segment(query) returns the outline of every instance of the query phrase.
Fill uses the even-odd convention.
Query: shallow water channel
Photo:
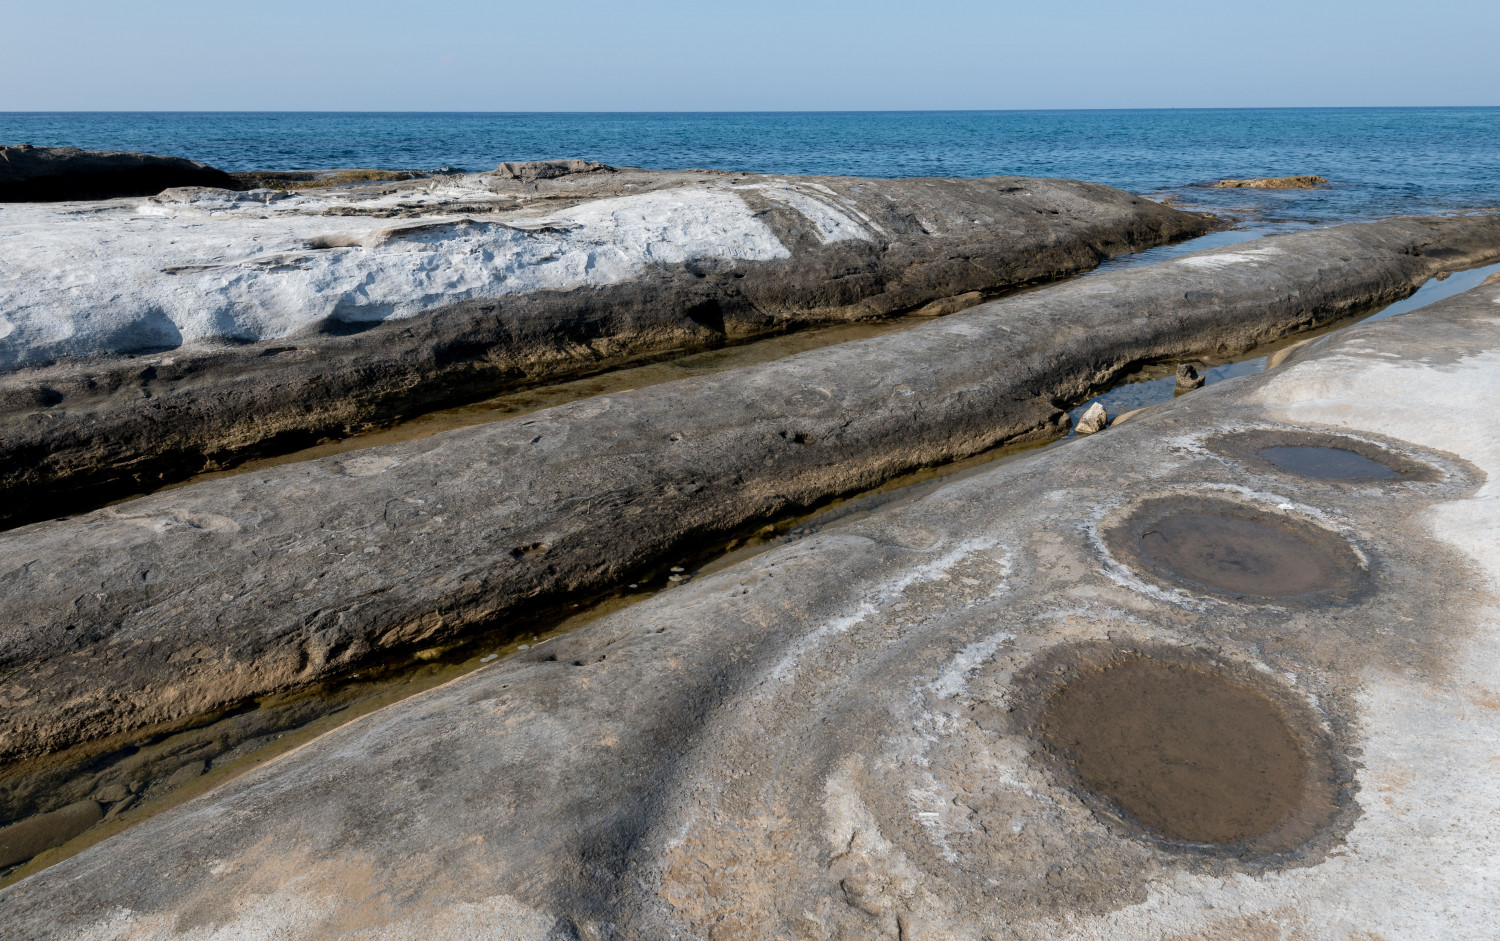
[[[1384,319],[1421,308],[1479,286],[1489,278],[1500,273],[1500,263],[1431,278],[1410,297],[1372,312],[1366,312],[1309,330],[1228,359],[1201,358],[1193,361],[1208,384],[1263,371],[1270,365],[1279,365],[1281,360],[1276,354],[1315,338],[1356,324]],[[1127,377],[1113,388],[1080,404],[1069,412],[1075,423],[1095,401],[1104,406],[1112,419],[1138,409],[1170,401],[1176,394],[1175,364],[1153,364]],[[1069,438],[1077,434],[1070,431]]]
[[[173,731],[74,754],[55,755],[33,766],[12,768],[0,785],[0,819],[21,823],[0,829],[0,886],[7,885],[262,764],[357,717],[459,677],[517,651],[527,649],[702,574],[720,570],[773,547],[921,497],[950,481],[1041,448],[1067,446],[1071,433],[1051,442],[998,448],[954,463],[910,473],[864,493],[830,502],[810,513],[779,519],[729,542],[709,545],[607,595],[587,598],[447,647],[407,653],[331,682],[257,701]],[[288,455],[197,478],[238,473],[515,416],[570,401],[768,361],[809,349],[909,328],[931,318],[908,317],[878,322],[831,326],[495,398],[418,417],[404,423]],[[1435,277],[1406,300],[1282,340],[1228,360],[1197,360],[1210,384],[1279,365],[1278,353],[1314,337],[1364,321],[1399,315],[1475,287],[1500,270],[1496,265]],[[1145,366],[1109,390],[1073,408],[1074,419],[1097,400],[1114,416],[1173,399],[1175,362]],[[1107,263],[1111,267],[1150,263],[1287,229],[1260,226],[1219,233]],[[28,859],[4,851],[19,835],[40,854]]]

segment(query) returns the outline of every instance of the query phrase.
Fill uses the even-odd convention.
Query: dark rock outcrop
[[[202,187],[236,189],[238,184],[230,175],[205,164],[178,157],[126,152],[89,151],[70,147],[36,147],[24,145],[0,145],[0,202],[47,202],[155,195],[173,187]]]

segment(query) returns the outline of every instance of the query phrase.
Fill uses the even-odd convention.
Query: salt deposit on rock
[[[709,259],[763,261],[788,257],[789,251],[734,191],[703,186],[602,199],[521,221],[501,222],[447,212],[404,223],[379,214],[423,207],[433,194],[395,195],[363,202],[361,216],[334,215],[343,202],[338,196],[218,194],[81,208],[41,206],[8,209],[0,218],[0,243],[6,255],[8,277],[0,284],[0,370],[47,362],[62,357],[161,349],[214,341],[252,342],[280,337],[328,319],[356,323],[406,318],[443,304],[470,299],[614,284],[638,275],[646,266]],[[816,216],[822,237],[829,241],[869,234],[847,216],[831,211]],[[441,189],[444,198],[458,200],[490,195],[486,191],[457,184]]]

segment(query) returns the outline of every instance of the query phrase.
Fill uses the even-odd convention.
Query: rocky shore
[[[12,524],[56,516],[257,456],[280,453],[439,406],[519,387],[819,324],[961,308],[985,297],[1085,270],[1111,256],[1205,232],[1216,223],[1111,188],[1078,182],[1019,178],[875,180],[628,170],[576,161],[505,165],[493,173],[307,191],[171,190],[143,201],[8,207],[0,219],[10,275],[0,289],[0,520]]]
[[[10,275],[0,289],[0,880],[0,935],[22,939],[314,938],[699,939],[958,939],[1463,936],[1494,907],[1471,887],[1498,835],[1491,744],[1500,732],[1497,612],[1500,448],[1481,420],[1500,395],[1500,280],[1390,320],[1339,329],[1453,271],[1500,263],[1500,214],[1405,218],[1274,235],[1048,285],[1115,255],[1204,233],[1222,223],[1098,185],[1028,178],[879,180],[622,169],[580,160],[507,163],[486,174],[326,171],[228,176],[176,158],[0,147],[0,203],[0,227]],[[340,438],[518,388],[565,404],[383,445]],[[1179,397],[1112,421],[1101,401],[1078,413],[1079,441],[991,464],[998,450],[1058,438],[1072,409],[1127,377],[1163,374]],[[758,339],[694,378],[640,381],[665,360]],[[1213,383],[1191,364],[1258,354],[1278,343],[1266,372]],[[695,561],[796,525],[800,540],[696,569]],[[289,460],[149,493],[205,471],[279,454]],[[607,391],[536,386],[622,368]],[[1223,180],[1219,185],[1299,189],[1326,179]]]
[[[1472,417],[1500,406],[1500,285],[1489,285],[1418,312],[1322,337],[1273,371],[1196,391],[1119,427],[955,483],[916,503],[765,554],[347,726],[241,779],[0,892],[0,919],[15,938],[333,937],[686,938],[873,938],[1462,937],[1487,921],[1493,903],[1476,884],[1497,840],[1492,744],[1500,734],[1500,652],[1495,631],[1498,438]],[[997,379],[925,381],[918,367],[1004,349],[1018,374],[1078,376],[1109,368],[1109,344],[1066,356],[1091,336],[1156,331],[1157,344],[1184,344],[1199,316],[1241,331],[1250,307],[1334,304],[1361,277],[1393,296],[1410,289],[1404,266],[1434,264],[1457,220],[1309,232],[1001,302],[902,335],[888,355],[859,354],[907,436]],[[747,414],[796,412],[715,440],[673,411],[634,431],[618,400],[546,418],[490,447],[465,439],[465,454],[547,456],[581,446],[592,414],[613,413],[622,438],[589,441],[595,455],[642,435],[636,454],[698,448],[701,484],[735,434],[753,434],[790,492],[801,456],[842,448],[871,408],[845,409],[860,381],[830,367],[831,350],[785,364]],[[177,522],[169,505],[10,533],[4,570],[16,572],[18,536],[45,552],[88,533],[103,546],[83,568],[178,543],[181,562],[257,537],[253,483],[236,481],[173,506],[222,512]],[[1091,721],[1182,715],[1187,731],[1143,743],[1143,753],[1191,763],[1233,727],[1266,747],[1217,754],[1223,799],[1193,813],[1173,776],[1138,768],[1130,793],[1092,777],[1088,709],[1116,703],[1106,682],[1139,674],[1141,694]],[[423,456],[399,449],[297,471],[277,492],[300,500],[405,474],[440,485],[440,447]],[[400,500],[383,504],[387,520],[435,534],[418,559],[472,542],[461,513]],[[59,625],[30,642],[101,670],[166,628],[141,618],[138,635],[67,643]],[[597,456],[547,478],[629,520],[599,481],[632,476]],[[340,515],[344,558],[378,567],[391,557],[391,537]],[[578,539],[553,521],[530,542],[496,541],[523,568]],[[407,570],[367,607],[396,607],[447,574]],[[163,610],[216,612],[213,587],[162,593]],[[1090,318],[1086,289],[1141,312],[1111,328]],[[1068,340],[1024,355],[1005,338],[1028,328]],[[729,375],[693,391],[692,402],[740,400]],[[940,439],[977,436],[1001,411],[988,406],[970,427],[944,425]],[[536,483],[513,482],[515,512],[546,505]],[[1166,817],[1122,813],[1140,794],[1165,800]],[[216,648],[179,662],[229,677]],[[313,557],[286,539],[264,543],[290,563]],[[110,584],[109,598],[154,591],[154,564],[136,590]],[[1046,305],[1080,311],[1070,334]],[[185,692],[191,679],[158,674],[162,687]],[[1176,541],[1186,519],[1206,542]]]
[[[725,540],[781,514],[880,484],[903,472],[975,454],[1003,443],[1057,434],[1067,403],[1082,399],[1138,363],[1243,349],[1404,296],[1442,268],[1500,261],[1500,216],[1357,224],[1280,236],[1091,278],[987,304],[907,331],[845,344],[715,376],[591,399],[506,421],[189,486],[72,519],[27,526],[0,537],[0,763],[33,760],[68,747],[186,721],[270,693],[304,686],[395,651],[439,645],[553,605],[621,585],[706,541]]]

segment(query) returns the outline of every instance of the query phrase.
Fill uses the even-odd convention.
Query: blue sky
[[[1,110],[792,110],[1451,105],[1500,105],[1500,1],[1484,0],[1329,2],[986,2],[959,0],[833,2],[814,0],[721,4],[644,0],[635,3],[447,0],[434,3],[259,0],[253,3],[75,0],[0,0]]]

